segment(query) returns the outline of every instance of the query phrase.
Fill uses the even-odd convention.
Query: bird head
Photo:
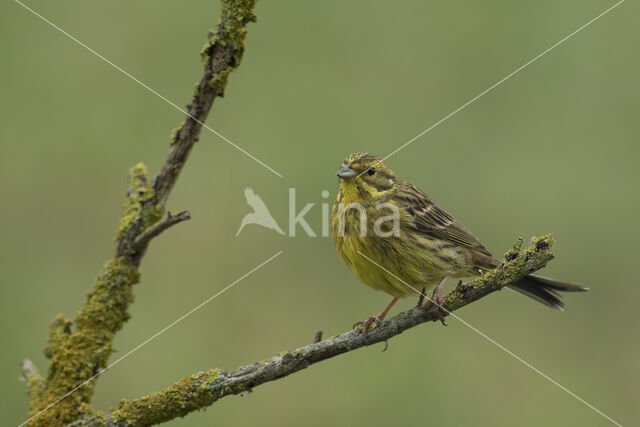
[[[372,154],[360,152],[348,155],[342,163],[342,167],[338,170],[337,175],[340,180],[340,189],[347,192],[357,194],[361,197],[374,196],[380,193],[391,189],[398,180],[393,172],[388,167],[380,157]]]

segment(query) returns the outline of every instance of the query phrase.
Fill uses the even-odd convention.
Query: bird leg
[[[443,276],[434,290],[430,299],[419,308],[425,309],[431,305],[433,305],[437,316],[444,326],[447,326],[440,310],[442,306],[442,294],[441,292],[444,284],[449,276]]]
[[[385,317],[389,311],[398,300],[400,298],[396,297],[386,306],[386,308],[380,312],[377,316],[370,316],[367,320],[363,321],[359,321],[354,324],[352,328],[356,328],[358,326],[362,326],[363,330],[362,329],[363,336],[366,340],[369,326],[375,323],[376,325],[380,323]]]

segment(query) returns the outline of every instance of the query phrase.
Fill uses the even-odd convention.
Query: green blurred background
[[[315,1],[258,2],[258,23],[250,25],[245,57],[239,71],[232,75],[224,98],[216,101],[208,124],[286,176],[278,178],[209,132],[204,131],[167,206],[171,211],[190,209],[194,218],[155,240],[144,260],[131,320],[116,337],[117,358],[281,249],[284,254],[129,357],[99,379],[94,404],[99,410],[162,388],[185,376],[213,366],[228,370],[310,342],[317,328],[332,336],[383,307],[389,298],[360,284],[337,257],[331,238],[308,238],[300,228],[294,239],[254,225],[235,237],[241,218],[249,211],[242,190],[251,185],[286,230],[288,187],[296,187],[298,204],[316,203],[306,219],[320,233],[322,190],[336,194],[336,170],[347,153],[364,150],[384,156],[612,5],[613,1],[589,0],[518,2],[489,0],[369,2]],[[557,257],[543,273],[590,285],[591,292],[567,297],[568,311],[559,314],[509,291],[496,294],[457,312],[461,317],[620,423],[630,425],[640,420],[640,321],[636,314],[640,291],[638,284],[638,146],[640,90],[638,4],[626,2],[387,161],[402,178],[419,186],[466,225],[498,256],[519,238],[555,232]],[[28,404],[18,362],[28,356],[44,370],[48,322],[58,313],[74,316],[101,266],[114,252],[113,238],[121,211],[128,167],[143,160],[155,174],[167,154],[170,132],[184,116],[12,1],[0,5],[2,116],[0,259],[2,346],[0,357],[0,410],[3,425],[17,425],[25,419]],[[432,324],[415,328],[392,340],[385,354],[380,344],[327,361],[243,396],[225,398],[207,410],[173,422],[172,426],[223,425],[522,425],[610,425],[607,420],[452,318],[447,328]],[[106,2],[30,0],[31,7],[177,104],[184,105],[203,70],[198,51],[220,15],[217,1],[112,1]],[[393,313],[416,303],[407,299]]]

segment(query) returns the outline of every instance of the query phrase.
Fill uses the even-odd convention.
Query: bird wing
[[[406,211],[412,220],[415,230],[428,236],[439,239],[474,250],[486,255],[491,256],[491,255],[475,236],[461,223],[439,207],[425,194],[421,190],[414,186],[406,183],[393,197],[394,201]]]

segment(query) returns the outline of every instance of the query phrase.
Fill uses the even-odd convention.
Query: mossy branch
[[[76,422],[74,426],[145,426],[159,424],[207,407],[223,397],[251,391],[256,386],[288,376],[311,365],[366,346],[387,341],[407,330],[423,323],[440,320],[432,304],[426,309],[416,307],[384,321],[368,333],[365,340],[360,330],[351,331],[317,342],[318,333],[311,344],[297,349],[280,353],[271,358],[240,368],[233,372],[225,372],[215,369],[204,371],[182,379],[166,389],[132,401],[122,399],[117,410],[107,414],[98,414]],[[551,235],[538,238],[534,238],[526,249],[520,250],[521,241],[505,254],[505,259],[501,265],[468,283],[461,283],[443,299],[444,316],[498,290],[543,267],[553,258],[552,248],[553,240]]]
[[[30,425],[63,425],[91,416],[94,412],[89,405],[97,377],[104,370],[113,351],[112,345],[115,334],[129,318],[128,309],[134,298],[132,286],[139,281],[138,267],[151,240],[173,225],[191,218],[187,211],[174,216],[169,215],[162,221],[167,200],[194,145],[198,141],[201,130],[215,99],[223,94],[229,74],[239,66],[244,51],[245,25],[256,20],[253,9],[257,0],[222,0],[221,18],[216,31],[212,34],[201,52],[204,60],[204,74],[193,93],[184,122],[173,133],[168,157],[157,176],[151,181],[145,164],[139,163],[130,170],[129,186],[124,205],[124,211],[116,237],[117,247],[114,259],[107,261],[93,288],[87,295],[85,304],[73,321],[59,314],[50,324],[49,347],[44,351],[51,361],[46,379],[42,378],[33,364],[27,361],[23,362],[23,370],[30,396]]]

